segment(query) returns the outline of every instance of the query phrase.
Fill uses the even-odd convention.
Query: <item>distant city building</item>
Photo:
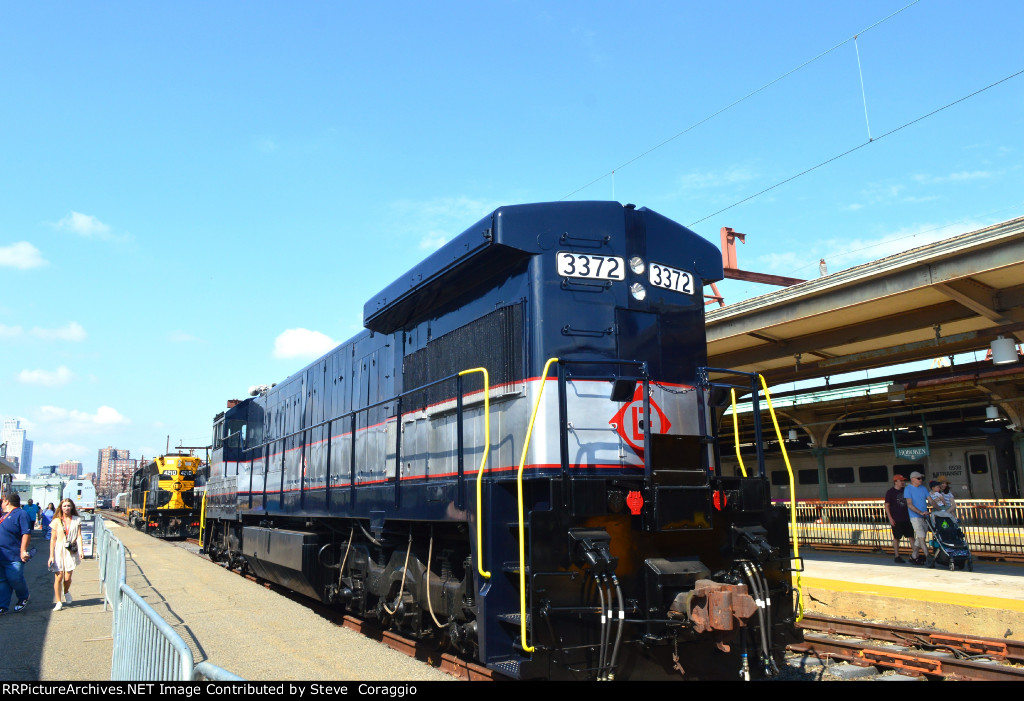
[[[30,475],[32,458],[33,442],[26,437],[26,429],[20,428],[20,419],[5,419],[3,426],[2,433],[0,433],[0,443],[6,443],[6,459],[18,466],[19,472]]]
[[[123,490],[121,488],[122,483],[127,484],[127,479],[123,479],[123,474],[126,470],[129,478],[134,470],[134,460],[130,460],[130,451],[125,449],[117,449],[110,446],[98,451],[97,472],[98,477],[97,494],[109,497]]]
[[[87,472],[89,473],[84,473],[81,477],[81,479],[93,482],[95,486],[96,480],[96,473],[92,472]]]
[[[69,459],[64,461],[58,466],[57,471],[62,475],[72,478],[78,478],[81,473],[83,464],[79,461]]]
[[[55,474],[58,474],[59,466],[55,465],[48,465],[40,468],[32,473],[35,476],[47,476]]]

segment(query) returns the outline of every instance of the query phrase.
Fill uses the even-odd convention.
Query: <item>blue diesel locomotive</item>
[[[363,332],[277,385],[259,387],[215,417],[203,545],[213,558],[416,637],[434,636],[492,669],[522,679],[728,678],[771,675],[795,632],[786,515],[771,503],[765,477],[721,476],[716,426],[723,392],[707,371],[702,287],[723,277],[719,251],[692,231],[646,208],[612,202],[571,202],[506,206],[488,215],[365,303]]]

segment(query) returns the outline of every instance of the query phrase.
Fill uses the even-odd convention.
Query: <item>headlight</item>
[[[634,298],[638,301],[643,301],[646,296],[646,289],[642,284],[638,283],[634,283],[630,288],[631,293]]]
[[[629,265],[634,274],[641,275],[645,272],[645,264],[642,258],[635,256],[629,259]]]

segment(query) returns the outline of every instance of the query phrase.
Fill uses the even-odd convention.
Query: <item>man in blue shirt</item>
[[[927,560],[927,550],[926,539],[928,530],[926,518],[928,511],[927,501],[928,495],[928,489],[923,483],[924,476],[921,472],[913,471],[910,476],[911,483],[904,488],[904,498],[906,502],[914,532],[915,537],[912,549],[911,561],[917,564],[925,564]]]
[[[29,499],[26,506],[22,507],[28,516],[33,529],[34,529],[40,509],[38,505],[34,504],[32,499]]]
[[[10,603],[12,589],[19,598],[14,606],[14,611],[21,611],[27,606],[29,599],[29,591],[23,575],[23,567],[30,557],[29,549],[32,525],[28,516],[20,506],[20,496],[16,493],[11,493],[2,499],[2,514],[0,514],[0,615],[7,614]]]

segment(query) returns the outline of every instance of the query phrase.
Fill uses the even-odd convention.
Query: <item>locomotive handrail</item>
[[[477,475],[476,486],[477,528],[477,566],[479,574],[486,579],[491,578],[491,572],[483,570],[483,544],[482,531],[483,527],[482,500],[482,481],[490,446],[489,397],[489,374],[486,368],[479,367],[465,370],[457,374],[461,377],[471,373],[479,372],[483,374],[484,384],[484,406],[485,428],[484,452]],[[459,414],[461,417],[461,390],[459,396]],[[461,441],[459,455],[461,462]],[[462,476],[460,471],[460,482]]]
[[[747,475],[741,455],[739,439],[738,418],[736,408],[736,397],[735,388],[730,388],[732,403],[732,413],[734,432],[734,442],[736,455],[741,472],[743,477],[746,479]]]
[[[779,424],[771,402],[769,391],[764,376],[758,373],[761,385],[764,391],[770,414],[772,418],[782,455],[787,468],[789,479],[791,507],[790,512],[793,546],[793,559],[800,560],[796,523],[795,481],[792,468],[781,432]],[[796,622],[802,621],[803,615],[803,592],[801,570],[794,570],[795,578],[795,588],[798,593]]]
[[[550,366],[559,361],[557,357],[548,360],[545,364],[535,405],[529,423],[524,443],[517,475],[519,554],[521,646],[525,652],[532,652],[536,649],[527,643],[527,608],[526,604],[525,555],[524,502],[523,496],[522,476],[534,424],[540,405]]]
[[[766,471],[764,460],[764,452],[761,448],[762,444],[762,430],[757,385],[760,374],[725,368],[709,367],[699,367],[698,372],[698,381],[703,385],[710,387],[728,388],[732,391],[736,389],[749,389],[753,413],[754,429],[754,443],[757,448],[758,473],[760,477],[765,477]],[[750,384],[749,388],[742,385],[711,380],[709,376],[710,371],[727,374],[744,376],[750,378]],[[703,422],[703,411],[698,415]],[[734,406],[733,412],[734,420],[736,411]]]
[[[353,447],[356,429],[355,420],[359,413],[366,412],[391,403],[397,403],[401,408],[401,399],[443,382],[460,379],[462,375],[483,369],[477,368],[452,374],[429,382],[386,399],[355,409],[339,414],[333,417],[277,437],[271,438],[247,448],[243,446],[237,450],[249,451],[267,449],[266,459],[269,466],[269,454],[274,443],[286,441],[291,438],[327,426],[336,421],[352,419]],[[489,379],[485,378],[485,411],[489,412]],[[355,467],[354,460],[350,466],[351,470],[350,483],[355,488]],[[400,466],[396,463],[395,479],[397,483],[400,479]],[[396,460],[401,458],[396,444]],[[394,418],[400,422],[401,418],[400,411]],[[284,473],[282,452],[282,482]],[[330,469],[328,465],[328,483],[330,480]],[[266,494],[266,482],[264,482],[264,494]],[[486,448],[489,448],[489,434]],[[396,431],[401,432],[400,424]],[[460,484],[463,476],[460,474]],[[461,393],[457,399],[461,399]]]

